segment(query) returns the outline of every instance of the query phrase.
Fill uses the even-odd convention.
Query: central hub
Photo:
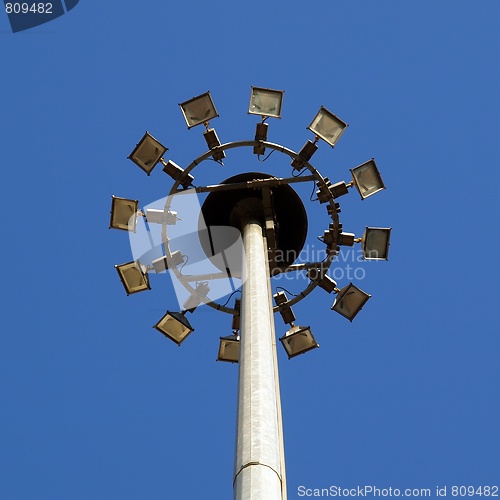
[[[271,274],[275,268],[290,266],[297,258],[304,245],[307,233],[307,215],[302,201],[295,191],[288,185],[281,185],[272,187],[258,187],[233,189],[213,192],[208,195],[201,209],[199,225],[202,230],[205,225],[208,231],[200,230],[200,241],[204,251],[209,258],[223,252],[235,243],[239,233],[235,232],[217,231],[216,227],[233,227],[241,231],[247,221],[256,220],[261,224],[267,237],[269,261]],[[237,175],[226,180],[222,184],[242,183],[255,180],[273,178],[268,174],[251,172]],[[221,238],[217,236],[222,234],[227,235]]]

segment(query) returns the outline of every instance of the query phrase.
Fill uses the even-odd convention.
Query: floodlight
[[[375,162],[374,159],[368,161],[351,170],[353,181],[360,194],[362,199],[364,199],[386,188],[385,187]]]
[[[199,124],[206,123],[211,119],[219,116],[216,110],[209,92],[205,93],[179,104],[189,129]]]
[[[362,238],[362,246],[364,259],[371,260],[388,260],[388,253],[389,249],[391,228],[380,228],[366,227],[365,232]]]
[[[180,180],[180,181],[184,188],[186,188],[192,184],[194,180],[193,176],[189,174],[185,174],[184,169],[183,169],[175,163],[170,160],[167,162],[162,162],[164,166],[163,171],[175,180]]]
[[[326,272],[318,269],[307,269],[307,276],[310,280],[314,281],[318,281],[318,285],[328,293],[330,293],[336,289],[337,284],[331,277],[324,273]]]
[[[146,132],[142,139],[137,145],[128,158],[131,160],[149,175],[153,169],[168,149],[165,147],[157,140],[153,136]]]
[[[289,359],[313,349],[319,347],[319,345],[316,341],[311,331],[309,326],[305,327],[301,326],[292,326],[280,340],[284,347]]]
[[[167,259],[167,257],[163,256],[159,258],[152,261],[152,266],[156,273],[161,273],[165,271],[170,267],[174,266],[178,266],[184,262],[184,257],[181,252],[178,250],[171,254],[171,259]]]
[[[362,308],[367,301],[371,296],[360,289],[351,283],[349,285],[338,291],[338,294],[331,308],[333,310],[352,321]]]
[[[281,110],[284,91],[275,90],[264,88],[252,87],[251,94],[250,103],[248,111],[249,114],[255,114],[263,117],[270,117],[281,118]]]
[[[236,332],[232,335],[224,337],[220,337],[220,342],[218,354],[217,361],[223,361],[227,362],[236,363],[239,361],[240,339],[239,335]]]
[[[141,265],[138,261],[134,261],[119,265],[114,265],[119,275],[121,281],[128,295],[150,289],[149,281],[146,269],[146,267]]]
[[[165,336],[180,346],[190,333],[194,331],[188,320],[183,313],[166,311],[167,312],[154,327],[157,330]]]
[[[198,282],[196,288],[195,293],[190,296],[183,305],[183,308],[191,312],[193,311],[203,302],[210,290],[209,285],[208,287],[208,282]]]
[[[307,128],[311,131],[318,137],[322,139],[334,148],[336,143],[348,125],[335,115],[322,106],[319,111],[311,123]]]
[[[146,209],[146,219],[148,223],[154,223],[161,224],[165,223],[169,225],[175,225],[177,220],[181,220],[177,217],[177,211],[169,211],[165,212],[164,210],[158,209]]]
[[[138,200],[133,200],[112,196],[112,201],[110,221],[110,228],[118,229],[122,230],[135,232],[137,219],[138,205]]]

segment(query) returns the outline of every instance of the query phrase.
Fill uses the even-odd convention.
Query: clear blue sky
[[[142,206],[166,195],[172,181],[157,168],[149,178],[126,158],[146,129],[170,148],[167,156],[183,167],[206,149],[200,129],[187,130],[177,103],[210,89],[220,116],[212,122],[223,142],[253,138],[256,117],[246,115],[251,85],[285,89],[283,119],[270,121],[269,139],[297,150],[312,136],[305,128],[323,104],[351,125],[333,150],[323,142],[312,163],[333,181],[349,179],[349,169],[375,156],[388,190],[362,202],[355,191],[341,199],[344,228],[361,236],[365,226],[393,227],[390,262],[361,264],[367,275],[356,284],[374,296],[352,324],[329,309],[334,298],[320,289],[294,309],[299,323],[311,326],[321,348],[289,361],[279,347],[289,499],[298,498],[298,487],[363,486],[434,489],[438,486],[500,484],[500,340],[498,322],[499,175],[498,121],[500,78],[499,1],[339,1],[246,3],[82,0],[72,11],[45,25],[13,35],[5,13],[0,13],[1,101],[1,180],[6,229],[2,231],[2,284],[0,352],[0,498],[8,500],[43,499],[231,499],[238,366],[215,362],[219,336],[230,334],[230,318],[203,306],[189,318],[197,331],[179,348],[151,328],[167,309],[175,307],[171,285],[162,277],[153,277],[151,292],[126,297],[113,266],[131,259],[127,233],[108,229],[111,194],[140,200]],[[200,181],[213,183],[245,170],[286,171],[288,163],[258,164],[250,154],[247,163],[228,156],[225,168],[210,162],[200,170]],[[307,201],[312,243],[328,224],[325,207]],[[279,336],[287,327],[276,317]]]

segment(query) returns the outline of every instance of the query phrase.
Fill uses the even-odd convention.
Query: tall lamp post
[[[184,169],[163,157],[168,149],[147,132],[128,157],[149,175],[157,164],[163,164],[163,171],[175,180],[162,209],[139,211],[139,201],[112,196],[110,227],[134,232],[141,216],[150,224],[161,224],[162,256],[149,263],[137,259],[115,267],[128,295],[150,289],[149,273],[169,270],[190,294],[180,313],[169,311],[153,327],[179,345],[194,331],[186,315],[202,303],[233,316],[233,334],[220,339],[218,361],[239,362],[237,433],[233,488],[235,500],[285,500],[287,496],[274,315],[278,311],[290,328],[280,339],[289,359],[319,347],[309,326],[296,325],[292,306],[304,298],[318,286],[328,292],[337,294],[331,309],[352,321],[371,296],[351,283],[339,288],[328,272],[342,245],[361,244],[364,258],[370,260],[387,260],[391,228],[367,227],[362,237],[344,232],[339,219],[340,206],[337,200],[355,186],[363,200],[385,188],[374,159],[370,160],[351,170],[352,181],[333,184],[309,163],[320,139],[333,147],[347,127],[346,123],[322,106],[308,128],[314,135],[298,153],[267,140],[268,130],[267,117],[280,118],[283,92],[252,86],[249,113],[263,117],[257,125],[254,140],[221,144],[214,128],[210,128],[209,121],[218,116],[210,94],[205,93],[179,105],[189,128],[203,124],[205,128],[204,136],[209,149]],[[208,194],[201,208],[200,218],[206,227],[199,235],[201,246],[218,271],[204,274],[187,274],[182,270],[190,256],[172,248],[168,229],[179,220],[173,206],[176,195],[188,192]],[[258,172],[248,172],[231,177],[219,184],[194,187],[192,171],[208,158],[220,163],[231,149],[251,147],[260,161],[266,150],[277,151],[291,158],[291,177],[284,178]],[[307,238],[307,214],[301,199],[291,186],[302,182],[315,182],[318,202],[326,206],[330,222],[320,239],[325,243],[325,258],[318,262],[295,262]],[[241,297],[232,308],[209,298],[211,280],[235,278],[242,279]],[[271,276],[306,270],[308,281],[306,288],[289,300],[284,291],[272,293]],[[224,257],[240,237],[242,241],[239,259]],[[216,230],[220,228],[236,228],[238,237],[223,235]]]

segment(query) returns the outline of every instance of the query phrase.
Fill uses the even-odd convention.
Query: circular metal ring
[[[192,161],[184,171],[185,175],[189,174],[193,169],[204,161],[211,157],[217,152],[242,147],[249,147],[260,146],[281,152],[293,159],[300,159],[298,153],[279,144],[272,143],[265,141],[238,141],[226,143],[204,153]],[[335,201],[333,196],[320,172],[308,162],[303,162],[303,167],[308,169],[316,181],[318,187],[324,191],[331,209],[331,216],[334,223],[339,221],[338,213],[335,209]],[[277,312],[280,308],[289,307],[297,303],[311,293],[319,284],[318,280],[311,280],[311,283],[297,295],[280,306],[273,306],[273,312]],[[182,193],[186,189],[178,189],[181,184],[181,179],[177,179],[174,183],[167,197],[164,209],[166,213],[170,208],[172,199],[175,194]],[[336,245],[329,248],[327,256],[321,264],[322,269],[326,273],[330,267],[334,259],[338,252]],[[237,310],[210,300],[204,300],[200,297],[202,302],[217,310],[233,315],[237,314]],[[163,221],[162,228],[162,239],[164,246],[167,259],[171,261],[172,258],[169,246],[169,239],[167,233],[167,223]],[[190,294],[195,294],[195,290],[183,276],[175,264],[171,269],[182,284]]]

